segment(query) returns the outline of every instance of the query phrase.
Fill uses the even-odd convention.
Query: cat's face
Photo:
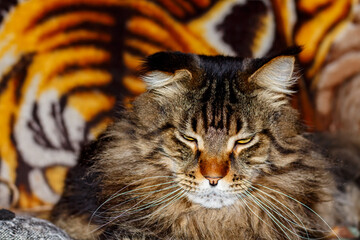
[[[201,112],[195,112],[193,118],[183,122],[193,121],[193,125],[178,128],[173,132],[176,139],[170,146],[176,146],[171,152],[176,151],[181,148],[183,153],[179,155],[180,161],[175,161],[176,171],[180,186],[187,191],[189,199],[206,207],[213,208],[219,208],[228,205],[230,205],[239,200],[239,194],[243,194],[247,188],[247,181],[251,181],[258,173],[259,168],[266,167],[269,149],[269,141],[264,136],[261,125],[257,126],[240,117],[240,114],[228,115],[230,119],[227,126],[220,128],[211,125],[205,128]]]
[[[219,208],[233,204],[239,201],[251,191],[250,187],[252,183],[259,181],[274,169],[292,160],[286,153],[289,149],[285,146],[284,142],[298,134],[296,114],[291,110],[286,96],[292,83],[293,57],[283,56],[274,59],[254,69],[254,64],[241,59],[227,58],[195,57],[191,55],[185,55],[192,58],[192,67],[186,67],[169,72],[151,69],[150,73],[146,79],[149,84],[151,96],[163,111],[159,118],[165,118],[171,128],[157,137],[163,141],[162,150],[166,156],[160,161],[169,168],[181,188],[186,191],[188,199],[207,208]]]

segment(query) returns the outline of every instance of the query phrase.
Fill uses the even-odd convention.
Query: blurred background
[[[135,0],[0,0],[0,207],[36,212],[49,209],[59,199],[68,167],[74,166],[82,146],[103,131],[122,107],[131,107],[131,99],[145,91],[145,84],[138,78],[137,71],[144,57],[155,52],[168,50],[213,55],[220,54],[247,57],[260,57],[278,52],[289,46],[298,45],[303,46],[303,50],[298,57],[299,81],[292,99],[293,106],[298,109],[304,122],[310,131],[322,131],[360,133],[360,4],[353,0]]]

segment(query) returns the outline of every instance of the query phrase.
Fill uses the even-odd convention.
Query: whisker
[[[260,204],[272,220],[274,220],[291,233],[297,236],[297,237],[304,238],[303,236],[299,235],[291,224],[289,224],[289,227],[293,228],[291,229],[290,229],[273,214],[275,214],[279,216],[284,219],[287,223],[293,223],[296,225],[299,225],[285,217],[275,209],[271,207],[252,194],[249,191],[250,197],[252,197],[259,205],[260,207]],[[287,237],[287,234],[283,231],[286,235]],[[309,239],[309,237],[308,237],[305,239]],[[305,228],[306,234],[307,232]]]
[[[131,190],[126,192],[120,193],[123,190],[130,186],[142,181],[155,178],[173,178],[173,176],[153,176],[151,177],[147,177],[139,180],[127,185],[116,192],[112,195],[95,209],[95,210],[92,214],[89,220],[88,225],[89,226],[96,213],[98,212],[101,207],[102,207],[107,203],[115,198],[119,197],[119,196],[127,194],[132,192],[136,192],[136,191],[145,189],[150,188],[155,186],[159,186],[169,184],[174,182],[176,181],[172,181],[154,185],[152,185],[144,187]]]
[[[286,214],[288,214],[283,210],[285,209],[282,209],[278,206],[276,205],[258,192],[256,192],[261,199],[263,199],[266,203],[270,205],[269,208],[271,205],[271,209],[276,210],[275,214],[276,213],[280,216],[285,220],[290,223],[300,226],[299,224],[291,219],[287,218],[287,217],[282,215],[281,213]],[[295,215],[292,211],[279,201],[278,202],[280,203],[296,217],[296,213]],[[306,228],[303,225],[300,227]],[[300,221],[301,221],[298,217],[297,219]]]
[[[94,232],[102,228],[111,223],[122,216],[127,212],[130,210],[126,210],[126,211],[119,215],[114,217],[107,217],[111,219],[110,220],[103,224],[98,227],[94,230],[91,232]],[[148,196],[144,198],[140,201],[136,203],[135,204],[133,207],[139,204],[144,201],[144,200],[150,196],[149,194]]]
[[[108,199],[109,201],[119,196],[124,195],[126,194],[135,192],[141,190],[164,185],[176,182],[175,180],[173,181],[172,181],[156,184],[143,187],[139,188],[138,188],[124,192],[120,193],[122,190],[130,186],[131,185],[135,184],[140,181],[137,181],[124,187],[120,190],[118,191],[114,194]],[[146,179],[142,179],[141,181],[145,180]],[[104,204],[106,202],[105,200]]]
[[[270,201],[264,196],[261,194],[260,193],[260,192],[264,194],[272,199],[288,210],[301,224],[300,226],[297,222],[287,218],[280,214],[280,216],[288,222],[296,225],[304,229],[307,236],[306,238],[309,239],[308,230],[320,232],[326,232],[328,231],[316,230],[311,228],[305,227],[304,223],[301,220],[292,210],[280,201],[275,198],[269,194],[256,187],[252,186],[252,188],[256,189],[260,197],[276,208],[280,211],[285,214],[287,214],[284,210]],[[324,239],[322,238],[315,238],[318,239]]]
[[[163,206],[157,209],[153,212],[151,214],[135,219],[131,220],[130,222],[138,221],[143,219],[148,218],[149,219],[148,221],[144,223],[146,225],[150,219],[151,217],[157,213],[171,204],[185,196],[185,190],[181,189],[179,189],[177,190],[181,192],[179,192],[164,201],[163,201],[159,204],[155,205],[157,206],[164,203],[168,203]]]
[[[169,193],[158,199],[154,201],[152,201],[144,205],[139,206],[138,208],[132,209],[129,210],[131,214],[134,213],[150,208],[156,206],[165,202],[167,201],[162,202],[163,199],[168,200],[166,198],[177,192],[181,190],[182,189],[178,189],[174,191]]]
[[[112,209],[116,208],[124,204],[139,198],[145,196],[160,192],[168,190],[174,188],[179,187],[176,185],[171,185],[171,186],[164,188],[148,192],[139,194],[138,196],[131,198],[118,204],[113,206],[106,210],[108,211]]]
[[[305,204],[294,198],[286,194],[279,191],[263,185],[261,184],[254,184],[252,185],[257,185],[282,195],[298,203],[306,208],[316,215],[332,232],[336,237],[336,238],[340,240],[339,236],[336,233],[324,219],[315,211]]]
[[[248,204],[247,204],[245,199],[241,197],[242,198],[239,198],[252,213],[261,221],[266,225],[276,232],[279,233],[274,227],[270,225],[257,214],[251,209],[251,206],[250,208]],[[247,194],[244,195],[248,196]]]
[[[98,230],[109,224],[114,221],[118,219],[126,213],[133,214],[158,205],[165,202],[169,201],[169,199],[166,199],[169,196],[181,190],[182,189],[178,189],[174,191],[170,193],[169,193],[161,198],[154,201],[152,201],[143,205],[137,206],[147,198],[151,195],[149,193],[145,198],[138,202],[130,208],[126,210],[125,210],[120,214],[116,216],[111,218],[108,222],[98,227],[96,230]],[[162,202],[161,201],[165,199],[166,200]],[[172,199],[171,197],[170,200]]]
[[[254,189],[258,190],[253,192],[258,194],[258,196],[259,196],[273,207],[285,214],[288,214],[284,210],[272,202],[264,196],[261,194],[264,194],[272,199],[278,203],[290,212],[295,218],[301,222],[301,225],[300,225],[296,222],[286,217],[279,213],[276,213],[280,216],[285,220],[290,223],[297,225],[305,229],[306,231],[306,229],[303,223],[299,217],[288,207],[280,201],[275,198],[267,193],[258,188],[252,186],[249,188]]]
[[[306,239],[310,239],[309,236],[308,229],[314,231],[313,229],[310,229],[306,227],[305,226],[300,218],[292,211],[279,201],[276,201],[279,203],[289,210],[292,215],[300,222],[300,224],[297,222],[287,217],[289,217],[288,213],[272,202],[268,200],[268,199],[257,192],[260,197],[269,204],[272,206],[269,206],[276,214],[287,222],[294,231],[295,231],[293,224],[301,229],[298,230],[303,229],[305,234],[306,234],[306,237],[300,236],[302,238]],[[282,215],[285,214],[286,216]]]
[[[293,233],[290,229],[289,229],[281,222],[268,210],[266,206],[264,206],[264,203],[252,195],[249,191],[245,190],[245,192],[247,192],[249,197],[253,200],[253,202],[257,204],[261,209],[267,213],[267,214],[271,219],[280,229],[286,236],[287,238],[291,240],[291,239],[283,228],[283,227],[287,230]],[[296,233],[293,234],[297,235]]]

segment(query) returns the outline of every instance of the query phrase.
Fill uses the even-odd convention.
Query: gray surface
[[[54,225],[48,221],[32,217],[17,217],[10,220],[0,220],[0,240],[69,240],[71,239],[65,232]]]

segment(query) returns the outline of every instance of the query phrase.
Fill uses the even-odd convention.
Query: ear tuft
[[[254,82],[259,86],[267,90],[275,93],[284,94],[292,94],[291,86],[295,84],[296,79],[293,75],[294,70],[295,56],[280,56],[271,60],[259,69],[249,78],[249,82]]]
[[[146,83],[148,89],[154,93],[159,96],[165,96],[170,98],[184,92],[184,91],[191,81],[193,72],[195,72],[198,67],[199,63],[199,59],[197,55],[190,54],[178,52],[159,52],[154,54],[147,57],[142,67],[142,71],[143,79]]]
[[[189,71],[185,69],[181,69],[174,72],[174,73],[158,71],[158,70],[148,72],[143,78],[149,90],[158,89],[166,87],[170,87],[172,85],[179,85],[183,80],[187,80],[191,79],[192,75]]]

